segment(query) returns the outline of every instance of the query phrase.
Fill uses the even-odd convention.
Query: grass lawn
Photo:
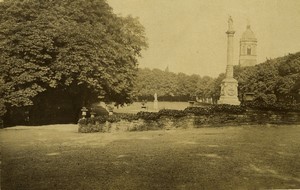
[[[30,190],[41,189],[83,189],[87,190],[94,189],[172,189],[269,189],[273,188],[280,189],[300,189],[300,126],[255,126],[193,129],[161,131],[79,134],[77,130],[77,125],[50,125],[52,126],[28,127],[15,127],[0,130],[1,149],[1,186],[2,190],[11,189],[26,189]]]
[[[142,103],[140,102],[135,102],[127,106],[116,108],[115,107],[114,112],[119,113],[136,113],[140,111],[158,111],[154,109],[154,102],[150,102],[150,101],[145,104],[146,108],[144,109],[140,107],[142,107]],[[189,103],[187,102],[158,102],[158,108],[159,110],[164,109],[170,109],[183,110],[189,106]]]

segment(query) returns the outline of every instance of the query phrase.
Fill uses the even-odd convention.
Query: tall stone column
[[[228,31],[226,32],[227,36],[227,63],[225,79],[222,81],[221,86],[221,91],[220,98],[218,102],[218,104],[223,104],[238,105],[241,103],[238,99],[238,91],[237,86],[238,88],[238,82],[233,77],[233,61],[234,55],[233,57],[234,48],[234,44],[233,46],[234,40],[234,35],[235,31],[233,29],[233,21],[231,17],[230,17],[228,21]]]
[[[226,32],[227,36],[227,63],[226,74],[226,78],[233,78],[233,57],[234,49],[233,45],[234,41],[234,37],[235,31],[233,29],[233,21],[231,17],[230,17],[228,21],[228,31]]]

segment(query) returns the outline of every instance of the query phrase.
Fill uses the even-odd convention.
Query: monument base
[[[154,100],[154,107],[153,105],[154,110],[158,110],[158,100]]]
[[[240,102],[238,98],[237,97],[229,96],[221,96],[217,103],[220,104],[225,104],[236,105],[240,105]]]
[[[240,105],[240,102],[238,98],[238,92],[237,94],[238,88],[238,81],[233,78],[226,78],[222,81],[221,86],[221,95],[219,101],[216,103],[221,104],[239,105]]]

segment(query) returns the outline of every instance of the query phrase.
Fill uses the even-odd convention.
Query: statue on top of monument
[[[229,31],[233,31],[233,20],[231,16],[229,16],[228,23],[228,29]]]

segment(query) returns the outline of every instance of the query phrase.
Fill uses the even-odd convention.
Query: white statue
[[[154,96],[154,105],[153,106],[154,110],[158,110],[158,104],[157,93],[155,93]]]
[[[155,93],[154,96],[154,101],[158,101],[157,98],[157,93]]]

